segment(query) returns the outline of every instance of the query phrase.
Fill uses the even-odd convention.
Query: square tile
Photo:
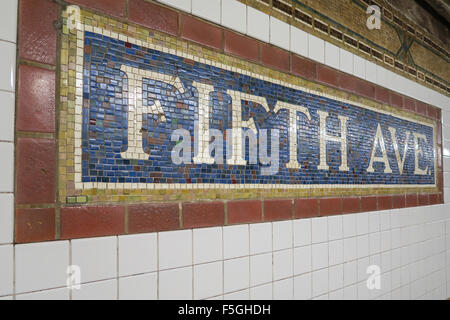
[[[117,277],[117,237],[105,237],[101,238],[96,238],[72,240],[71,248],[72,256],[72,264],[80,267],[81,275],[81,283],[103,280]]]
[[[121,278],[119,280],[119,300],[157,300],[157,273],[148,273],[146,274]]]
[[[134,235],[121,236],[118,238],[119,254],[119,275],[122,276],[152,272],[157,270],[157,237],[156,232],[152,234]]]

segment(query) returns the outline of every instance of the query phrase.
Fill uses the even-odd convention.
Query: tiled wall
[[[376,66],[376,79],[369,71],[374,68],[369,63],[339,49],[339,69],[376,83],[396,91],[442,108],[444,147],[444,168],[445,204],[439,205],[287,221],[113,237],[84,239],[12,245],[13,240],[13,127],[7,117],[13,118],[14,102],[14,82],[10,82],[10,70],[15,70],[15,30],[12,11],[17,7],[17,1],[7,0],[1,4],[0,52],[4,58],[9,54],[11,59],[6,67],[6,58],[0,62],[1,121],[6,121],[0,128],[0,147],[10,151],[3,151],[1,190],[1,198],[0,227],[0,299],[81,299],[85,298],[124,299],[131,298],[166,299],[170,298],[281,299],[333,299],[348,298],[413,299],[422,298],[443,299],[450,296],[450,190],[450,107],[448,98]],[[321,40],[305,34],[309,48],[303,55],[315,60],[330,57],[329,50],[338,51]],[[381,267],[381,290],[367,291],[365,268],[372,263]],[[70,291],[66,289],[68,265],[78,265],[81,269],[82,289]],[[241,5],[236,1],[222,0],[222,5],[230,5],[217,19],[234,29],[239,27],[222,15],[242,13],[232,7]],[[191,10],[191,1],[168,1],[182,9]],[[261,31],[260,36],[269,41],[273,27],[266,32]],[[262,22],[272,19],[255,13]],[[243,34],[252,29],[248,19]],[[9,185],[3,185],[7,180],[2,177],[11,174]],[[9,100],[3,98],[4,94],[10,95]],[[11,34],[5,35],[5,30],[10,30]],[[11,159],[3,163],[9,154]],[[11,131],[4,131],[8,125]]]
[[[15,293],[15,299],[228,299],[442,299],[448,298],[450,285],[447,281],[450,257],[450,204],[430,206],[426,209],[414,208],[266,223],[135,235],[15,245],[15,285],[12,291],[12,270],[5,272],[2,265],[0,295]],[[67,271],[69,264],[81,267],[81,289],[69,291],[66,287]],[[381,272],[381,289],[368,291],[366,269],[370,265],[379,265]]]

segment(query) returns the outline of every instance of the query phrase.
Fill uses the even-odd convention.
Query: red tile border
[[[403,96],[399,94],[395,93],[391,91],[390,92],[390,101],[391,105],[399,108],[403,108]]]
[[[378,202],[378,210],[389,210],[393,208],[393,197],[391,196],[379,196],[377,200]]]
[[[378,86],[376,86],[375,89],[375,99],[382,103],[389,104],[390,104],[390,97],[389,90],[385,88]]]
[[[405,195],[397,195],[393,196],[393,209],[396,209],[405,208],[406,204],[406,199]]]
[[[244,200],[240,201],[231,201],[227,202],[227,224],[249,223],[254,222],[258,222],[262,221],[262,208],[260,200]]]
[[[417,194],[409,194],[407,195],[406,196],[406,207],[414,207],[418,205],[418,199]]]
[[[73,3],[87,8],[92,9],[103,12],[110,15],[122,18],[126,15],[126,0],[68,0],[67,2]]]
[[[357,213],[361,211],[361,200],[359,197],[355,197],[353,198],[342,198],[342,213],[344,214],[353,213]]]
[[[54,1],[48,0],[35,1],[27,0],[20,0],[19,7],[19,22],[18,39],[19,57],[21,58],[52,65],[56,65],[57,49],[57,33],[53,23],[58,19],[58,6]]]
[[[16,203],[21,204],[55,203],[56,199],[56,189],[55,185],[56,175],[56,162],[55,158],[56,150],[56,140],[33,138],[27,138],[21,137],[17,139],[16,152],[17,187],[16,198]]]
[[[265,43],[261,43],[260,48],[261,62],[266,65],[286,72],[290,72],[290,54],[286,51],[277,47]]]
[[[371,211],[376,211],[377,209],[377,197],[375,196],[363,196],[365,197],[361,197],[361,210],[362,212]]]
[[[34,208],[32,209],[17,209],[15,217],[15,243],[25,243],[55,240],[55,208]]]
[[[185,39],[193,41],[198,43],[204,45],[217,49],[222,50],[222,39],[223,33],[222,29],[218,27],[195,18],[184,14],[181,14],[181,36]]]
[[[338,87],[339,83],[339,74],[336,70],[323,65],[317,65],[317,79],[318,81],[334,87]]]
[[[284,200],[285,199],[276,200],[264,200],[264,221],[287,220],[292,219],[292,200],[288,199]]]
[[[177,36],[179,31],[178,24],[178,13],[175,11],[162,6],[147,2],[143,0],[129,0],[128,17],[130,21],[140,25],[167,33],[173,35]]]
[[[317,76],[317,64],[314,62],[310,60],[300,57],[296,55],[293,54],[291,55],[292,59],[292,73],[301,77],[311,80],[315,81]]]
[[[180,212],[178,203],[164,203],[162,204],[142,204],[130,205],[128,208],[128,233],[145,233],[180,229]]]
[[[55,132],[56,125],[55,110],[55,94],[56,72],[31,66],[20,65],[18,73],[18,94],[16,124],[17,130],[23,131],[49,133]]]
[[[311,199],[307,198],[303,199],[304,198],[300,199],[295,199],[294,202],[294,218],[303,218],[318,217],[319,215],[319,199]]]
[[[225,52],[238,56],[245,59],[257,62],[259,59],[259,46],[257,41],[253,39],[243,36],[231,31],[225,30],[224,33],[224,48]]]
[[[320,200],[320,216],[324,216],[340,214],[342,213],[342,198],[323,198],[321,199]]]
[[[225,224],[225,217],[224,202],[195,202],[191,203],[182,203],[182,228],[193,228],[204,227],[221,226]]]
[[[83,207],[66,207],[61,209],[61,239],[67,239],[91,237],[118,235],[125,234],[125,208],[121,206],[85,206]]]

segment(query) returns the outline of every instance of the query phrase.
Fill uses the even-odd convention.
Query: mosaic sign
[[[430,121],[386,108],[380,108],[326,94],[226,64],[189,54],[154,43],[79,23],[72,37],[76,39],[76,56],[72,65],[76,81],[73,105],[68,101],[68,108],[73,107],[74,135],[74,189],[222,189],[244,188],[267,189],[273,188],[298,189],[331,188],[400,188],[436,187],[435,125]]]

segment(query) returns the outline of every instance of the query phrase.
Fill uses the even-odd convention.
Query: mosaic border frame
[[[66,196],[86,196],[86,202],[114,202],[160,200],[238,198],[273,198],[294,196],[307,197],[311,196],[393,194],[413,192],[430,193],[438,192],[438,168],[437,123],[427,118],[342,91],[328,87],[240,59],[165,34],[96,14],[83,9],[80,13],[80,18],[76,23],[75,33],[68,28],[67,12],[63,12],[63,35],[61,51],[61,86],[60,90],[61,110],[59,140],[60,152],[59,175],[59,186],[60,202],[66,202]],[[263,185],[243,184],[177,184],[85,183],[81,183],[81,116],[82,96],[82,66],[84,46],[84,30],[105,35],[148,48],[154,49],[251,76],[292,88],[297,89],[385,114],[393,114],[398,118],[432,126],[434,131],[435,181],[434,185],[339,185],[285,185],[267,184]],[[73,128],[67,120],[73,116]],[[208,58],[197,57],[195,53],[200,53]],[[205,194],[204,190],[211,190],[209,194]],[[76,143],[71,147],[71,140]],[[67,157],[62,157],[63,150]],[[108,27],[101,27],[106,23]],[[73,147],[73,154],[69,149]],[[173,192],[182,190],[178,194]]]

